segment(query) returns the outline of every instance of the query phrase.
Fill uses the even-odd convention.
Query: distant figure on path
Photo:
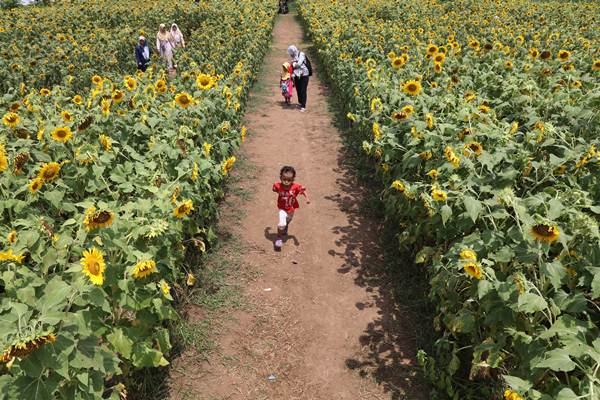
[[[279,212],[279,218],[277,229],[277,238],[274,245],[276,251],[280,251],[283,244],[283,238],[288,235],[288,228],[293,218],[295,210],[300,207],[297,198],[301,193],[306,198],[307,204],[311,204],[306,192],[306,188],[299,184],[294,182],[296,175],[295,169],[291,166],[283,166],[280,171],[280,182],[276,182],[273,186],[272,191],[278,194],[277,205]]]
[[[135,47],[135,55],[137,64],[137,68],[142,71],[145,72],[150,62],[151,49],[148,45],[144,36],[139,36],[138,43]]]
[[[292,71],[292,67],[291,67],[290,63],[286,62],[282,64],[282,70],[280,78],[280,86],[282,94],[285,100],[286,104],[290,104],[293,93],[293,83],[291,75]]]
[[[156,38],[156,46],[160,56],[164,59],[169,70],[173,69],[173,55],[174,41],[172,36],[170,32],[166,29],[165,24],[160,24],[158,32]]]
[[[287,50],[288,54],[292,58],[293,75],[294,83],[297,91],[300,108],[300,111],[304,112],[306,108],[307,96],[307,91],[309,80],[309,70],[306,64],[306,58],[305,54],[297,49],[295,45],[290,45]]]

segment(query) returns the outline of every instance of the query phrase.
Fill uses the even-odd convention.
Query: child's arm
[[[277,184],[274,184],[272,188],[272,191],[278,193],[279,191],[277,187]]]
[[[306,188],[302,188],[302,191],[299,193],[302,194],[306,199],[307,204],[310,204],[310,199],[306,191]]]

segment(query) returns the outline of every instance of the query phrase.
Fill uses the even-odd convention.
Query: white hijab
[[[171,26],[170,32],[172,36],[175,43],[178,43],[182,41],[183,40],[183,36],[177,25],[178,24],[173,23]],[[172,29],[175,28],[175,30]]]
[[[290,45],[287,50],[288,53],[290,57],[294,58],[294,59],[298,57],[299,52],[296,46],[292,45]]]

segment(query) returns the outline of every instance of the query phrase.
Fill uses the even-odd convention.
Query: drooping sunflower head
[[[25,152],[24,152],[17,154],[13,160],[13,171],[16,175],[21,173],[23,168],[29,159],[29,153]]]
[[[398,180],[394,180],[391,185],[391,187],[400,192],[404,192],[406,188],[404,183],[402,181]]]
[[[134,268],[132,274],[134,278],[139,279],[143,278],[157,271],[156,264],[154,260],[144,260],[137,263]]]
[[[222,171],[223,175],[227,175],[233,167],[236,161],[236,157],[234,155],[226,160],[225,160],[222,166]]]
[[[470,276],[476,279],[481,280],[483,276],[483,272],[480,265],[478,263],[474,262],[468,262],[463,265],[463,267],[464,271]]]
[[[51,343],[55,342],[56,338],[55,334],[51,333],[44,333],[46,334],[33,336],[25,339],[21,339],[17,342],[9,346],[0,356],[0,362],[9,363],[16,357],[23,358],[41,347],[47,343]]]
[[[531,233],[535,240],[539,241],[543,241],[552,242],[558,239],[560,232],[557,226],[554,226],[546,224],[536,224],[531,229]]]
[[[17,239],[17,232],[16,230],[12,230],[7,236],[7,241],[12,244],[16,243]]]
[[[105,151],[109,151],[112,147],[112,139],[106,135],[102,134],[101,134],[99,138],[100,143]]]
[[[443,69],[443,67],[441,63],[434,63],[434,71],[437,73],[441,73]]]
[[[463,154],[466,156],[474,156],[472,155],[478,156],[482,154],[483,150],[483,146],[478,142],[469,142],[471,143],[466,143],[464,146]]]
[[[432,154],[433,155],[431,151],[427,150],[419,153],[419,157],[424,160],[428,160],[432,158]]]
[[[180,106],[185,109],[193,103],[193,99],[188,93],[183,92],[179,93],[175,96],[175,102]]]
[[[65,143],[71,139],[73,135],[71,130],[69,127],[65,126],[63,127],[58,127],[54,129],[51,133],[52,138],[56,141],[60,142]]]
[[[598,60],[594,60],[594,62],[592,64],[592,70],[595,71],[600,71],[600,59],[596,59]]]
[[[477,256],[476,252],[471,249],[463,249],[460,253],[459,255],[461,259],[466,260],[477,260]]]
[[[102,285],[104,281],[104,273],[106,266],[104,258],[102,253],[95,247],[91,249],[86,250],[83,252],[83,256],[80,262],[82,267],[82,271],[90,280],[93,284],[98,285]]]
[[[414,96],[419,94],[421,90],[421,84],[419,81],[413,80],[409,80],[404,84],[403,89],[404,92]]]
[[[8,168],[8,160],[5,148],[6,147],[2,144],[0,144],[0,173],[4,171]]]
[[[439,201],[445,201],[447,198],[447,194],[446,192],[436,188],[433,188],[431,192],[431,196],[432,196],[434,200]]]
[[[54,162],[49,163],[44,163],[41,168],[38,174],[38,179],[42,179],[44,183],[45,182],[51,182],[55,180],[59,175],[61,167],[60,163]]]
[[[371,111],[374,113],[381,111],[382,107],[382,104],[381,99],[377,98],[373,98],[370,105],[371,107]]]
[[[401,121],[406,120],[409,116],[409,115],[401,111],[395,111],[391,113],[391,118],[396,121]]]

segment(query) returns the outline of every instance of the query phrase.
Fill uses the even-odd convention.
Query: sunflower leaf
[[[472,221],[475,222],[483,208],[483,207],[479,201],[474,198],[470,196],[465,196],[463,201],[467,212]]]

